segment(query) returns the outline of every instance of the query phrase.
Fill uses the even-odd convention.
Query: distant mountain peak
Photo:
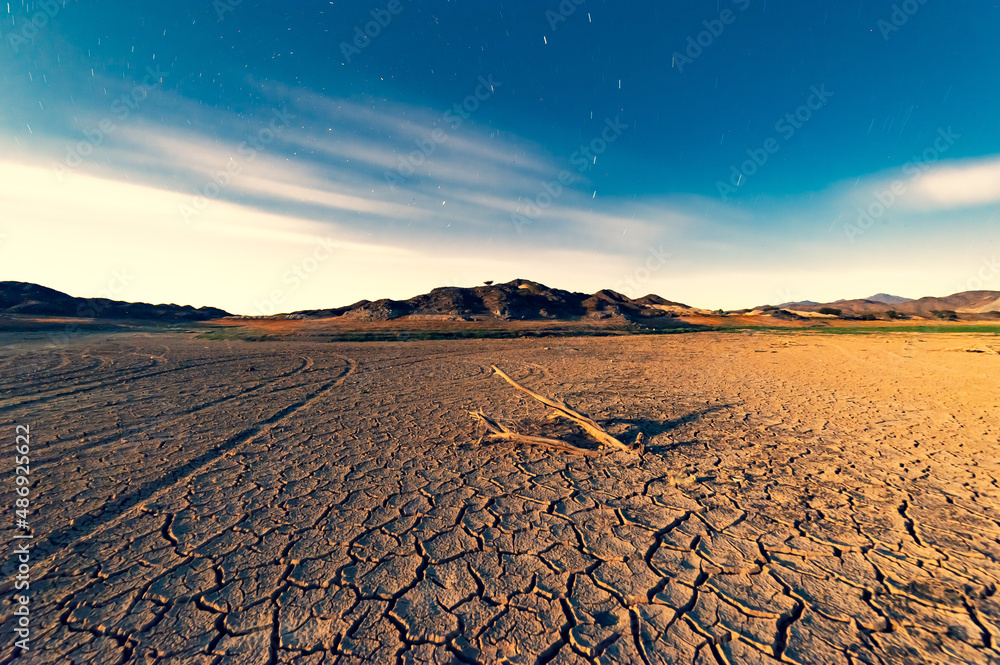
[[[879,293],[864,299],[869,301],[876,302],[888,305],[897,305],[912,302],[914,299],[883,293]]]
[[[804,301],[787,302],[778,305],[779,308],[793,308],[799,306],[816,306],[820,305],[820,303],[813,301],[806,300]]]
[[[941,297],[927,297],[912,299],[880,293],[868,298],[848,300],[840,300],[826,304],[787,303],[781,306],[816,312],[826,308],[838,310],[846,317],[874,316],[896,318],[898,314],[929,319],[939,319],[953,314],[960,317],[975,319],[992,319],[1000,315],[1000,291],[968,291]],[[889,315],[891,311],[896,313]]]

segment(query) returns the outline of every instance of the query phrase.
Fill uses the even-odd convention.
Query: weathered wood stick
[[[606,445],[623,450],[630,453],[634,452],[631,448],[611,435],[590,418],[572,409],[563,402],[548,398],[529,389],[515,381],[495,365],[491,365],[492,369],[502,378],[515,388],[529,395],[543,404],[577,423],[582,427],[592,436],[600,442]]]
[[[562,440],[524,435],[514,432],[494,420],[481,411],[469,411],[470,415],[484,424],[489,431],[485,438],[491,438],[548,447],[568,453],[586,456],[593,456],[599,454],[595,451],[589,450],[574,446]]]

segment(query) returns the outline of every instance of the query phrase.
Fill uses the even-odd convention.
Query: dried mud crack
[[[64,349],[1,347],[1,409],[9,423],[32,425],[32,651],[23,653],[6,642],[0,663],[244,663],[304,665],[335,663],[698,663],[1000,663],[1000,524],[996,446],[1000,432],[1000,356],[949,353],[957,345],[980,347],[990,340],[926,335],[796,336],[796,343],[776,345],[773,335],[710,334],[676,337],[347,344],[208,342],[180,334],[88,336]],[[574,442],[571,423],[544,420],[544,406],[490,377],[493,362],[540,393],[564,397],[620,441],[643,441],[642,457],[615,448],[594,456],[562,454],[501,439],[480,445],[467,413],[484,404],[503,422],[533,423],[532,435]],[[14,563],[7,559],[1,590],[12,596]]]

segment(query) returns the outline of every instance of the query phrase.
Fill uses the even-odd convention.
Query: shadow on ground
[[[661,421],[644,418],[627,419],[623,418],[613,418],[604,422],[608,425],[623,424],[629,428],[615,436],[624,442],[631,442],[635,440],[639,433],[643,434],[646,441],[651,442],[656,436],[676,430],[684,426],[697,421],[709,414],[725,410],[737,404],[733,403],[717,405],[694,411],[677,418]],[[647,451],[658,453],[666,452],[681,446],[683,442],[675,442],[663,445],[647,444]]]

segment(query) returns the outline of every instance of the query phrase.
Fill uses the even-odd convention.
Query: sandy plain
[[[191,334],[81,333],[55,349],[41,336],[9,335],[0,340],[0,401],[13,465],[14,425],[30,425],[32,440],[31,652],[19,652],[5,639],[0,662],[61,663],[557,663],[1000,663],[1000,526],[997,449],[1000,438],[1000,336],[892,333],[861,335],[759,332],[665,336],[353,343],[210,341]],[[545,419],[544,408],[490,374],[492,362],[540,393],[565,400],[629,443],[642,432],[647,452],[582,457],[482,441],[467,412],[478,408],[525,431],[593,446],[574,426]],[[9,552],[3,560],[2,596],[11,598],[16,561]],[[14,542],[13,518],[2,527],[6,544]],[[14,505],[13,483],[5,483],[5,505]],[[3,634],[13,636],[8,599]]]

